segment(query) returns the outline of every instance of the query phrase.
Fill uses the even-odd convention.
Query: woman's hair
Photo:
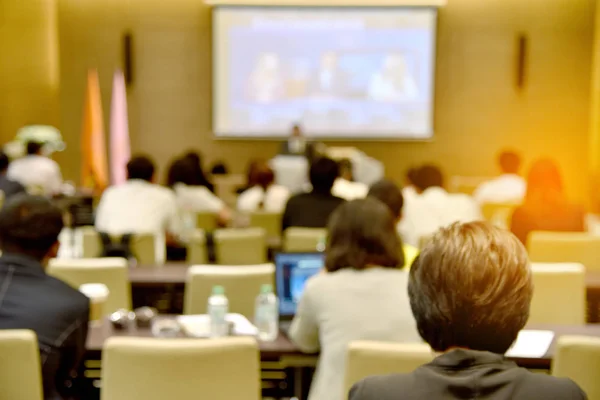
[[[212,192],[214,192],[214,185],[209,181],[204,172],[202,165],[202,157],[199,153],[194,151],[190,151],[183,156],[183,159],[186,159],[192,163],[194,171],[194,184],[191,186],[204,186],[208,188]]]
[[[246,187],[249,188],[255,186],[257,183],[257,171],[261,164],[265,163],[265,161],[261,159],[255,159],[250,161],[247,165],[246,170]]]
[[[403,254],[400,250],[400,242],[395,227],[394,217],[386,205],[372,197],[345,203],[339,206],[330,217],[328,225],[328,234],[326,258],[325,263],[327,271],[332,272],[346,268],[361,270],[371,265],[390,268],[401,268],[404,264]]]
[[[261,163],[256,167],[255,174],[255,184],[261,187],[265,192],[274,182],[275,176],[273,171],[267,163]]]
[[[175,184],[180,183],[190,186],[201,186],[197,174],[194,161],[191,158],[183,158],[174,160],[168,168],[166,185],[172,188]]]
[[[526,203],[534,204],[542,206],[559,204],[565,202],[565,198],[562,180],[558,165],[552,159],[544,158],[536,161],[531,167],[527,179],[527,186]]]
[[[506,352],[528,320],[533,288],[531,273],[526,250],[519,240],[509,232],[483,222],[456,224],[441,230],[427,243],[411,267],[408,290],[412,310],[420,335],[435,351],[442,352],[454,347],[459,347],[502,354]]]

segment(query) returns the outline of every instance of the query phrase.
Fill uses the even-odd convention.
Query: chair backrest
[[[595,337],[577,336],[562,336],[557,340],[556,350],[552,366],[552,375],[559,377],[567,377],[571,379],[580,386],[587,395],[588,399],[592,400],[596,400],[600,399],[600,381],[598,373],[600,370],[600,338]]]
[[[191,234],[188,241],[187,246],[187,259],[186,261],[190,264],[205,264],[208,262],[208,258],[206,244],[206,233],[200,229],[195,229]]]
[[[136,256],[138,264],[143,265],[153,265],[157,263],[156,250],[156,239],[154,234],[136,234],[131,237],[130,246],[133,254]],[[94,227],[80,227],[82,246],[82,258],[97,258],[102,252],[102,243],[99,235]],[[122,235],[110,235],[113,241],[120,241]]]
[[[529,323],[536,324],[555,324],[559,325],[586,324],[586,297],[585,268],[580,264],[535,264],[531,266],[533,275],[534,291],[530,312]]]
[[[196,228],[202,230],[206,232],[212,232],[217,228],[218,224],[218,216],[215,212],[206,211],[202,212],[196,212]]]
[[[283,244],[283,250],[287,252],[313,252],[317,250],[319,244],[327,235],[327,230],[324,228],[310,228],[292,227],[285,230]]]
[[[569,263],[574,262],[583,264],[588,271],[600,271],[600,237],[580,232],[543,232],[538,231],[530,233],[528,238],[527,245],[530,258],[532,262],[556,263]]]
[[[260,228],[252,228],[238,229],[232,228],[230,229],[221,229],[214,232],[215,253],[217,264],[226,265],[253,265],[263,263],[267,261],[267,253],[266,234],[264,229]]]
[[[88,283],[101,283],[107,286],[109,291],[109,295],[103,311],[107,314],[109,314],[123,308],[128,309],[132,309],[131,291],[131,287],[128,274],[128,261],[121,258],[91,258],[87,259],[51,259],[47,270],[48,274],[62,280],[78,290],[81,285]]]
[[[408,373],[413,371],[420,366],[429,362],[434,359],[434,354],[430,346],[424,343],[396,343],[361,341],[356,341],[349,344],[346,364],[344,394],[344,399],[353,385],[366,377],[376,375],[383,375],[395,373]]]
[[[514,211],[518,204],[512,202],[507,202],[505,203],[484,203],[481,209],[485,220],[498,227],[504,229],[510,229],[510,222]]]
[[[281,230],[282,214],[280,213],[261,211],[256,211],[249,214],[250,223],[250,227],[256,227],[261,228],[265,230],[267,238],[278,238],[281,234]]]
[[[261,387],[259,353],[255,338],[241,337],[204,340],[140,338],[115,337],[108,340],[103,350],[101,400],[161,400],[168,399],[259,400]]]
[[[274,284],[274,274],[275,268],[273,264],[264,264],[253,266],[196,266],[189,268],[184,295],[184,314],[205,314],[207,310],[207,302],[212,292],[213,285],[222,285],[225,289],[225,294],[229,301],[229,312],[242,314],[252,322],[254,315],[255,300],[263,284]]]
[[[43,395],[40,360],[40,356],[36,334],[32,331],[28,330],[0,330],[0,397],[3,399],[36,400],[43,400]]]

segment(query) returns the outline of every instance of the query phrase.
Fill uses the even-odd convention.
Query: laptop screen
[[[306,282],[309,278],[319,273],[324,266],[324,253],[280,253],[275,255],[277,296],[279,297],[279,312],[281,317],[290,317],[295,315],[298,302],[303,293]]]

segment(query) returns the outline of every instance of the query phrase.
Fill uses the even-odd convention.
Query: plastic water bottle
[[[279,317],[278,300],[276,296],[273,292],[273,288],[271,284],[266,284],[261,287],[261,293],[257,296],[255,306],[255,324],[258,330],[258,339],[264,341],[273,341],[277,338],[279,329],[278,325]]]
[[[213,286],[212,293],[208,300],[208,313],[210,320],[210,337],[220,337],[227,336],[229,328],[228,323],[226,320],[226,316],[228,312],[228,300],[225,294],[225,289],[221,286]]]

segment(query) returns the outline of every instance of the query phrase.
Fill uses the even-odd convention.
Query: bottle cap
[[[225,291],[224,287],[219,285],[214,285],[212,289],[212,294],[215,295],[222,295],[226,292]]]
[[[273,292],[273,289],[271,284],[263,284],[261,287],[261,294],[269,294]]]

